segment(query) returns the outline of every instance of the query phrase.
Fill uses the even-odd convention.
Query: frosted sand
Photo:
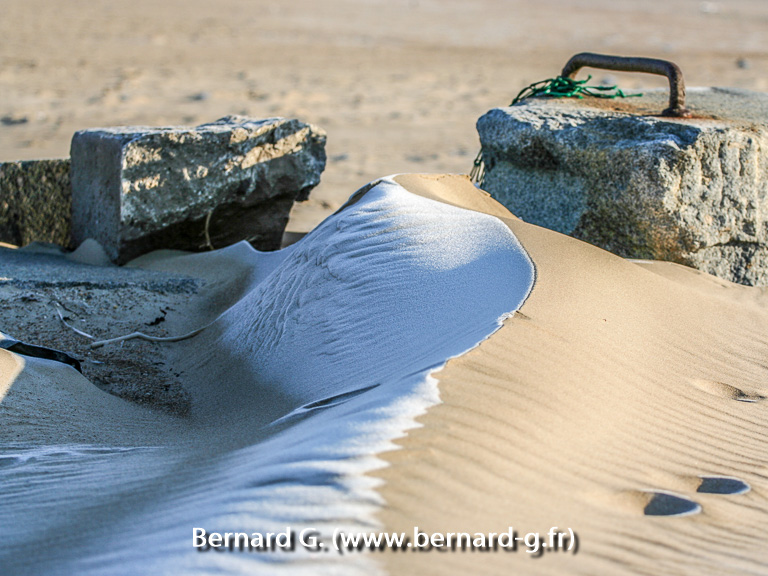
[[[104,394],[70,369],[35,359],[19,359],[0,349],[7,394],[2,403],[0,525],[3,569],[23,575],[32,557],[35,573],[241,573],[538,574],[767,574],[765,522],[768,515],[767,304],[765,290],[734,285],[675,264],[626,261],[582,242],[521,222],[462,177],[409,175],[396,177],[352,198],[346,208],[292,248],[266,256],[240,244],[216,253],[181,256],[158,252],[134,263],[143,267],[200,273],[208,280],[206,291],[189,303],[187,329],[221,316],[208,331],[169,350],[193,397],[188,418],[167,417]],[[553,526],[573,529],[580,538],[579,554],[474,553],[362,554],[347,556],[191,554],[191,528],[259,531],[286,527],[331,529],[444,532],[546,532]],[[444,299],[462,317],[409,324],[409,317],[432,320],[426,297]],[[402,256],[387,263],[386,250],[367,252],[380,242]],[[429,292],[437,276],[446,293]],[[344,298],[333,296],[348,285],[357,287]],[[498,321],[518,305],[520,310],[499,327]],[[319,328],[307,333],[305,313]],[[526,298],[532,271],[535,263],[535,285]],[[411,347],[397,339],[409,332]],[[401,298],[375,287],[395,289]],[[258,335],[244,328],[259,324]]]
[[[336,528],[367,530],[377,527],[375,515],[383,503],[376,490],[381,481],[367,474],[385,464],[376,455],[389,449],[440,396],[431,373],[489,336],[522,304],[533,286],[534,267],[512,232],[497,217],[416,196],[391,179],[383,179],[360,194],[301,241],[278,253],[261,254],[242,244],[215,253],[185,256],[155,255],[133,264],[156,268],[201,269],[212,278],[202,313],[189,309],[198,320],[216,312],[216,305],[227,309],[203,335],[173,346],[178,369],[183,370],[192,408],[186,419],[162,415],[104,394],[71,369],[50,362],[27,358],[18,377],[9,370],[5,385],[12,382],[0,409],[3,460],[0,469],[0,536],[6,544],[0,557],[5,573],[85,574],[272,573],[318,573],[318,561],[335,573],[371,573],[379,568],[368,555],[250,554],[196,553],[192,548],[192,530],[264,532],[311,526],[328,536]],[[1,350],[0,360],[18,369],[16,356]]]

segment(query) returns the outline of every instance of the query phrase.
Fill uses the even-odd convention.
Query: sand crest
[[[260,254],[244,243],[207,254],[156,253],[133,262],[123,273],[137,267],[193,275],[207,284],[170,322],[182,330],[208,325],[199,336],[154,348],[180,375],[190,404],[181,416],[157,411],[108,395],[68,366],[28,357],[7,379],[7,393],[0,407],[0,438],[6,455],[0,467],[0,538],[9,543],[1,554],[5,573],[88,574],[271,573],[371,573],[381,569],[370,555],[314,555],[303,549],[293,554],[199,553],[192,546],[192,530],[258,532],[312,529],[327,537],[338,528],[361,531],[377,525],[374,514],[380,508],[379,481],[368,473],[384,465],[377,455],[388,450],[440,396],[431,373],[499,329],[501,321],[521,305],[533,286],[534,266],[510,229],[496,217],[414,195],[386,177],[288,249]],[[93,267],[94,276],[113,269]]]
[[[378,471],[387,505],[379,515],[388,530],[411,532],[416,525],[426,532],[520,530],[546,532],[552,527],[571,528],[579,534],[580,550],[576,556],[556,552],[534,560],[525,553],[388,554],[384,561],[391,574],[506,573],[511,569],[530,574],[580,573],[599,574],[763,574],[768,572],[764,526],[768,505],[767,375],[768,321],[764,290],[734,285],[684,267],[668,263],[628,262],[582,242],[509,218],[504,220],[529,253],[538,271],[534,289],[522,308],[492,337],[436,374],[443,402],[432,408],[396,451],[385,456],[390,466]],[[703,477],[731,477],[749,485],[750,491],[734,495],[697,492]],[[677,517],[647,516],[662,509],[667,494],[693,504],[690,515]],[[439,198],[442,190],[426,178],[410,190]],[[671,505],[665,511],[684,511]],[[465,183],[464,195],[473,196]]]
[[[5,543],[0,560],[8,574],[205,573],[462,574],[466,573],[703,574],[766,574],[764,521],[768,507],[766,440],[768,318],[764,290],[737,286],[671,263],[629,262],[584,243],[519,221],[461,176],[404,175],[377,181],[301,241],[279,252],[262,254],[243,244],[206,254],[155,253],[131,266],[195,275],[207,284],[171,322],[182,331],[212,323],[200,336],[158,348],[181,374],[191,402],[185,417],[154,411],[103,393],[68,366],[0,351],[3,373],[0,535]],[[314,526],[323,534],[333,530],[443,533],[572,530],[578,535],[579,553],[547,552],[534,559],[521,545],[516,552],[393,552],[345,555],[197,553],[191,549],[191,527],[202,525],[209,530],[250,532]]]

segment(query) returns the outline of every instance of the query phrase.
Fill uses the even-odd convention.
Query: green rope
[[[616,86],[587,86],[592,77],[588,76],[585,80],[579,80],[558,76],[558,77],[534,83],[520,91],[510,105],[514,105],[523,100],[531,97],[576,98],[581,98],[585,95],[593,97],[610,99],[641,96],[643,94],[626,94]]]
[[[610,99],[642,96],[642,94],[626,94],[616,86],[588,86],[587,84],[591,79],[590,75],[584,80],[577,80],[561,76],[537,82],[522,89],[509,105],[514,105],[526,99],[534,97],[563,98],[582,98],[586,95],[592,97]],[[484,186],[485,168],[483,158],[483,152],[482,147],[473,163],[473,167],[470,173],[470,179],[480,187]]]

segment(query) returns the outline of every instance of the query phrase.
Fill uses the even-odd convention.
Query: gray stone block
[[[68,159],[54,159],[0,163],[0,241],[20,246],[35,242],[55,243],[65,247],[69,244],[71,211],[70,164]]]
[[[262,120],[230,116],[213,123],[191,128],[122,127],[84,130],[74,134],[71,147],[72,169],[72,237],[74,246],[89,237],[98,240],[113,261],[121,263],[155,249],[203,250],[211,246],[218,248],[246,239],[260,250],[278,249],[293,202],[307,199],[310,190],[318,184],[326,161],[324,131],[299,121],[277,118]]]
[[[692,119],[676,119],[657,116],[666,105],[667,91],[654,91],[638,99],[618,100],[528,99],[513,107],[494,109],[479,119],[478,127],[486,169],[484,188],[520,218],[582,239],[625,257],[668,260],[682,263],[733,281],[751,285],[768,285],[768,95],[742,89],[689,89],[687,105],[695,112]]]

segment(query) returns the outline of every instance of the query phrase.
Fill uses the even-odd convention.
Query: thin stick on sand
[[[140,332],[134,332],[130,334],[110,339],[93,342],[90,346],[91,349],[99,348],[105,345],[129,340],[134,339],[141,339],[152,342],[174,342],[184,340],[195,336],[210,326],[209,324],[186,334],[178,336],[166,337],[158,337],[150,336]]]
[[[62,323],[67,327],[76,333],[91,340],[95,340],[95,337],[87,333],[82,331],[71,325],[65,320],[61,311],[60,304],[54,301],[53,303],[56,311]]]
[[[163,342],[175,342],[184,340],[195,336],[210,326],[212,322],[202,327],[180,336],[160,337],[152,336],[139,332],[135,332],[125,335],[109,339],[95,341],[90,346],[91,349],[96,349],[109,344],[135,339],[140,339],[152,342],[162,343]],[[74,327],[65,320],[62,314],[58,303],[54,302],[57,313],[62,323],[67,327],[76,333],[91,340],[96,340],[95,337]]]

